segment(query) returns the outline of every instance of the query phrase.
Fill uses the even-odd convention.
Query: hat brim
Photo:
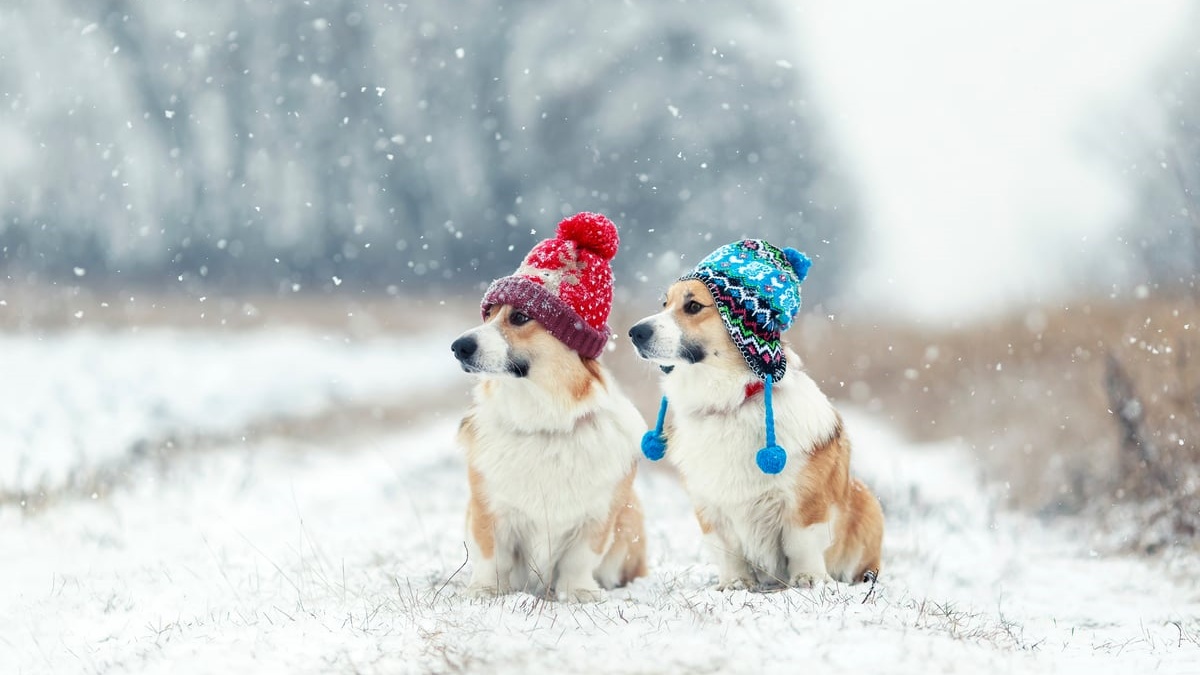
[[[544,286],[525,276],[513,275],[495,280],[485,292],[480,309],[484,314],[491,306],[509,304],[539,322],[544,328],[567,346],[587,358],[595,359],[601,355],[611,333],[607,325],[601,331],[589,325],[579,314]]]

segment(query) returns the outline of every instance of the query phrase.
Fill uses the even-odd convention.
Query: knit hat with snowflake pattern
[[[726,330],[750,367],[763,382],[780,380],[786,372],[786,358],[781,343],[781,332],[789,327],[801,306],[801,285],[812,263],[804,254],[793,248],[780,249],[762,240],[747,239],[723,246],[702,260],[693,271],[681,278],[701,280],[712,294]]]
[[[603,215],[583,211],[558,223],[556,238],[544,240],[534,246],[514,274],[495,280],[485,292],[481,305],[484,315],[492,306],[508,304],[537,321],[549,332],[570,348],[587,358],[599,358],[611,334],[607,322],[612,305],[613,276],[610,264],[618,250],[619,239],[615,225]]]
[[[749,366],[763,382],[767,445],[757,452],[756,461],[762,472],[770,474],[780,473],[786,462],[786,452],[776,444],[772,400],[772,385],[785,375],[787,364],[780,334],[789,327],[801,306],[800,287],[812,263],[806,255],[793,248],[780,249],[763,240],[747,239],[722,246],[702,260],[696,268],[680,278],[701,280],[711,293],[726,330]],[[660,459],[666,451],[662,431],[667,404],[664,396],[655,430],[648,432],[643,439],[643,452],[652,460]]]

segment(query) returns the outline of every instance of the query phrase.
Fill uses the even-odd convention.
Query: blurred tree
[[[0,126],[0,254],[8,274],[26,280],[74,278],[83,269],[89,283],[170,281],[185,287],[312,288],[346,282],[353,288],[475,286],[514,269],[520,255],[566,214],[579,210],[603,211],[621,227],[624,253],[617,260],[619,280],[644,279],[657,287],[723,242],[742,236],[765,236],[806,250],[822,264],[810,283],[812,298],[832,294],[844,252],[853,244],[853,201],[807,101],[792,35],[776,0],[692,0],[666,3],[416,2],[217,0],[210,2],[106,0],[15,0],[0,10],[0,38],[8,47],[0,72],[7,109]]]
[[[1139,134],[1134,155],[1121,158],[1130,166],[1138,186],[1131,220],[1122,229],[1120,236],[1129,248],[1135,279],[1165,290],[1185,289],[1194,295],[1200,292],[1200,10],[1192,9],[1193,21],[1185,22],[1182,38],[1160,71],[1156,84],[1162,127],[1155,125]]]

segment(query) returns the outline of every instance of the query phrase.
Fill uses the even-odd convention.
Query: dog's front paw
[[[716,585],[716,590],[724,592],[728,591],[753,590],[757,585],[755,581],[751,579],[739,577],[730,579],[722,580]]]
[[[791,578],[789,582],[790,587],[798,589],[810,589],[814,588],[818,580],[818,579],[815,575],[807,573],[798,573]]]
[[[789,582],[789,587],[797,589],[813,589],[818,583],[825,584],[833,581],[829,575],[817,575],[803,572],[793,575]]]
[[[473,584],[467,587],[466,593],[470,597],[476,599],[493,599],[506,593],[496,585],[478,584]]]
[[[605,601],[607,598],[605,591],[599,588],[594,588],[581,587],[570,589],[558,590],[557,595],[560,601],[564,602],[583,603],[596,603]]]

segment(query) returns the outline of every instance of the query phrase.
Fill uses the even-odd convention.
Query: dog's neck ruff
[[[766,388],[765,383],[761,380],[757,379],[749,383],[745,384],[743,391],[743,398],[732,407],[717,407],[707,408],[697,411],[702,415],[707,417],[711,416],[730,415],[735,414],[740,407],[751,401],[754,397],[764,394]]]
[[[766,440],[766,445],[756,452],[755,461],[761,471],[768,475],[775,475],[782,471],[787,461],[786,451],[776,443],[774,414],[772,400],[773,379],[759,380],[745,384],[742,404],[761,392],[764,397],[764,405]],[[669,403],[665,395],[661,401],[658,417],[654,428],[643,435],[641,445],[644,456],[652,461],[662,460],[667,448],[667,440],[664,434],[665,419]]]
[[[733,399],[726,403],[698,409],[693,408],[691,413],[704,417],[725,417],[737,415],[742,407],[749,403],[757,396],[764,395],[765,389],[765,383],[761,379],[745,384],[741,400]]]
[[[702,364],[679,365],[663,379],[663,393],[670,397],[674,409],[694,415],[707,416],[738,413],[747,401],[761,395],[766,384],[751,372],[740,368],[717,368]]]
[[[583,405],[553,394],[537,383],[524,378],[495,377],[491,379],[490,387],[481,382],[475,389],[476,404],[516,434],[532,436],[573,434],[586,425],[594,423],[596,419],[594,399],[589,398]]]

